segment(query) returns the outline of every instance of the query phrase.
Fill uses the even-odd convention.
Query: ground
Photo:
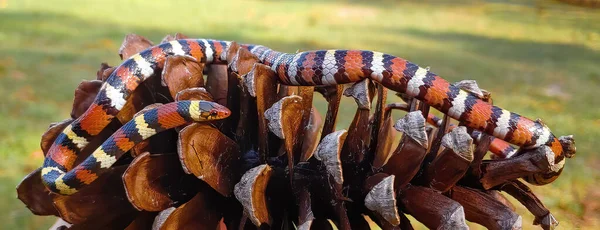
[[[558,135],[575,134],[578,152],[576,158],[569,159],[562,175],[554,184],[533,189],[560,221],[563,229],[600,227],[599,193],[600,185],[600,151],[592,146],[600,136],[600,50],[600,12],[561,4],[551,1],[462,1],[450,3],[429,0],[421,4],[406,1],[361,2],[281,1],[162,1],[153,3],[141,0],[69,1],[0,0],[0,94],[3,98],[0,108],[0,208],[0,223],[8,229],[38,229],[48,227],[55,218],[33,216],[16,197],[15,187],[23,176],[41,165],[43,159],[39,145],[40,136],[51,122],[63,120],[69,116],[73,91],[82,79],[93,79],[102,61],[116,66],[120,63],[117,51],[125,35],[132,32],[158,42],[166,35],[180,32],[192,37],[221,39],[261,44],[283,51],[337,48],[377,50],[399,56],[424,66],[450,81],[473,79],[493,94],[495,104],[531,118],[540,118]],[[355,107],[347,100],[348,106],[342,106],[340,127],[344,127],[352,118]],[[524,208],[518,207],[526,228],[531,228],[532,217]]]

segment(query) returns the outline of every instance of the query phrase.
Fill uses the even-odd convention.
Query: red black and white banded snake
[[[291,54],[278,52],[263,46],[251,45],[241,45],[258,57],[260,61],[276,72],[279,80],[282,84],[308,86],[346,84],[369,78],[390,89],[418,99],[472,128],[527,149],[548,146],[554,154],[556,164],[562,164],[566,155],[560,142],[544,124],[492,105],[461,89],[426,69],[400,58],[379,52],[356,50],[328,50],[310,51]],[[167,56],[177,55],[188,56],[207,64],[226,64],[226,51],[231,43],[227,41],[200,39],[183,39],[168,42],[152,47],[134,55],[117,67],[102,86],[95,100],[85,113],[74,121],[58,136],[47,154],[42,171],[42,181],[53,192],[63,194],[72,194],[85,184],[91,183],[98,175],[102,168],[110,167],[116,159],[114,154],[105,162],[102,154],[93,156],[104,148],[110,149],[120,148],[118,152],[128,151],[118,142],[108,140],[93,154],[81,164],[74,168],[74,162],[80,152],[94,136],[98,135],[111,121],[123,107],[127,99],[139,84],[162,69]],[[166,128],[180,125],[171,120],[161,118],[145,122],[146,127]],[[529,178],[529,182],[539,184],[550,183],[560,172],[537,175]],[[113,137],[139,131],[139,127],[135,122],[136,118],[118,130]],[[215,103],[210,103],[219,114],[230,113]],[[139,140],[127,138],[127,148]],[[180,114],[181,118],[189,118]]]
[[[517,149],[516,149],[507,142],[492,136],[491,142],[489,147],[489,151],[493,153],[497,159],[511,158],[513,155],[517,153]],[[427,123],[436,127],[440,127],[442,124],[442,119],[430,113],[426,119]],[[480,131],[474,130],[471,135],[478,143],[483,135]],[[452,129],[458,127],[453,124],[450,124],[449,129]]]

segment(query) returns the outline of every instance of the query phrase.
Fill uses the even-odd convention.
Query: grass
[[[77,1],[60,0],[44,1],[22,0],[0,0],[0,95],[4,96],[0,108],[0,168],[0,220],[7,229],[36,229],[48,227],[55,218],[33,216],[16,197],[14,188],[23,176],[41,165],[42,158],[38,140],[49,124],[68,117],[74,89],[81,80],[94,78],[100,62],[119,65],[117,51],[124,36],[129,33],[136,33],[158,42],[167,34],[181,32],[189,36],[230,40],[262,44],[283,51],[336,48],[377,50],[403,57],[423,66],[430,66],[433,71],[448,80],[476,79],[481,87],[493,92],[495,104],[532,118],[540,117],[558,135],[575,134],[579,156],[569,160],[561,178],[551,185],[533,188],[543,201],[557,217],[564,229],[600,227],[600,210],[593,209],[600,198],[594,191],[600,188],[600,151],[592,146],[600,136],[600,57],[600,12],[562,5],[549,1],[462,1],[450,3],[432,0],[421,3],[383,1],[375,4],[367,2],[245,1],[163,1],[151,2],[139,0]],[[355,108],[347,99],[348,106],[342,106],[340,128],[349,123]],[[524,218],[524,226],[529,227],[533,217],[522,207],[518,211]]]

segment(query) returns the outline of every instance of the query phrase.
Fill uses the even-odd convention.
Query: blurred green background
[[[56,218],[33,216],[16,197],[15,187],[25,175],[41,165],[43,159],[39,144],[40,136],[50,123],[69,117],[74,89],[82,79],[93,79],[101,61],[117,66],[120,62],[117,52],[125,34],[136,33],[157,42],[167,34],[180,32],[192,37],[221,39],[261,44],[283,51],[337,48],[378,50],[405,58],[423,66],[430,66],[434,72],[451,81],[475,78],[481,87],[493,92],[495,104],[532,118],[540,117],[558,135],[575,134],[578,151],[576,158],[569,159],[561,177],[552,185],[532,188],[561,222],[562,229],[600,228],[600,150],[593,147],[600,134],[600,11],[565,5],[549,0],[523,1],[424,1],[417,3],[406,1],[382,1],[374,3],[367,1],[163,1],[123,0],[94,1],[58,0],[44,1],[22,0],[0,0],[0,96],[0,194],[0,229],[46,229]],[[348,99],[348,106],[342,106],[339,127],[345,127],[352,118],[355,108]],[[532,216],[518,204],[526,228],[532,228]]]

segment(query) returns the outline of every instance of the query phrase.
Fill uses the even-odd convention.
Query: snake
[[[517,149],[515,148],[505,141],[491,136],[490,144],[489,147],[489,151],[493,153],[496,158],[502,159],[509,158],[513,156],[517,153]],[[443,120],[433,114],[428,114],[426,121],[431,125],[439,128],[442,124]],[[483,133],[474,129],[470,136],[478,142],[481,140]],[[456,125],[450,124],[448,128],[451,130],[457,127]]]
[[[61,194],[66,195],[70,195],[76,193],[80,188],[93,182],[102,174],[106,172],[120,157],[140,142],[162,131],[186,124],[190,122],[199,122],[223,119],[230,115],[230,111],[225,107],[214,102],[202,101],[193,101],[186,100],[182,101],[172,102],[143,112],[126,123],[116,131],[91,154],[78,165],[72,169],[66,172],[56,167],[43,167],[42,172],[43,178],[51,183],[47,184],[51,191],[56,191]]]
[[[542,123],[487,103],[476,96],[455,86],[427,69],[401,58],[386,53],[362,50],[323,50],[288,53],[279,52],[261,45],[240,45],[259,58],[262,64],[271,67],[281,84],[299,86],[335,85],[357,82],[368,78],[396,92],[401,92],[418,99],[472,128],[527,149],[548,146],[554,154],[555,163],[563,161],[566,154],[558,138],[553,135],[548,127]],[[61,190],[57,186],[60,176],[70,171],[82,149],[111,122],[116,115],[123,107],[129,97],[139,84],[161,70],[167,57],[172,56],[187,56],[205,64],[226,64],[228,50],[232,43],[228,41],[205,39],[179,39],[156,45],[130,57],[115,69],[103,84],[91,106],[60,133],[48,151],[42,169],[42,181],[50,191],[63,194],[73,190]],[[529,183],[544,184],[553,181],[560,173],[550,173],[537,176]]]

